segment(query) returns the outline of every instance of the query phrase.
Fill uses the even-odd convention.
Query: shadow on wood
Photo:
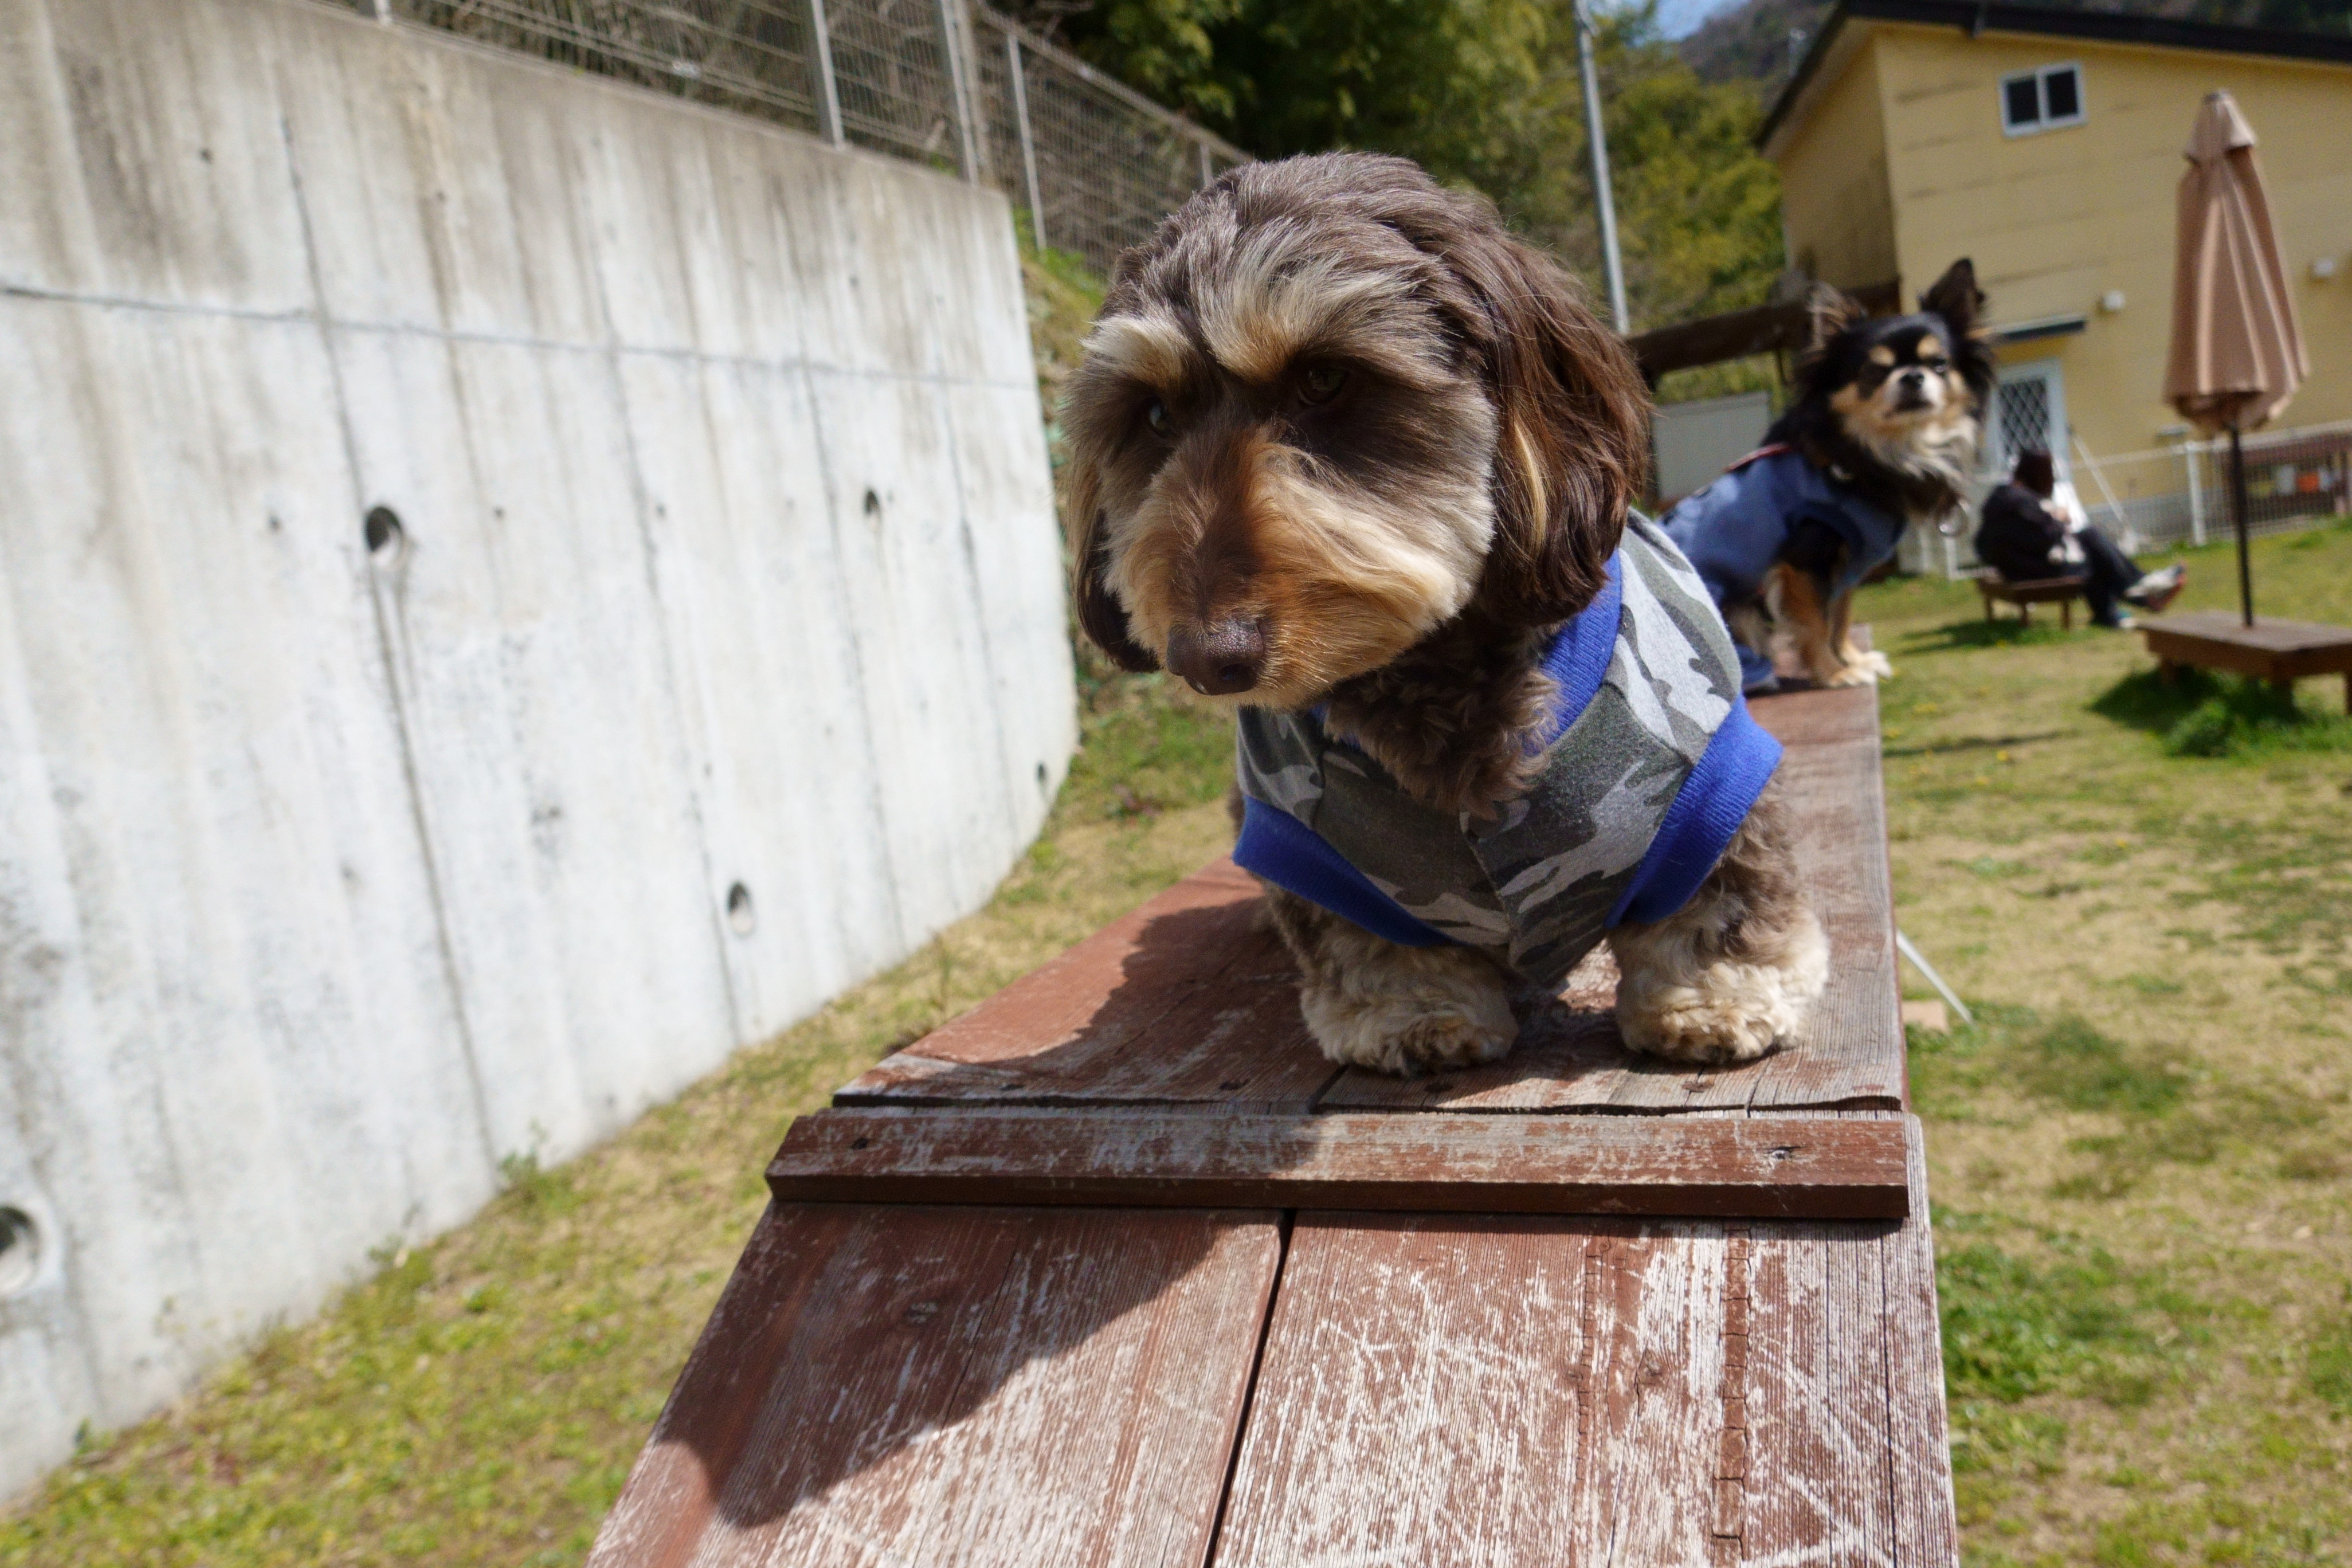
[[[771,1207],[721,1298],[594,1552],[595,1561],[667,1564],[738,1543],[761,1560],[800,1560],[793,1543],[831,1561],[845,1542],[892,1542],[896,1562],[966,1561],[968,1534],[992,1536],[990,1561],[1057,1561],[1052,1545],[1108,1518],[1181,1518],[1206,1537],[1242,1398],[1281,1253],[1280,1226],[1272,1213],[783,1205]],[[924,1498],[954,1503],[929,1520],[916,1516]],[[961,1441],[946,1447],[925,1439],[953,1428]],[[1038,1555],[1005,1549],[1027,1540]]]

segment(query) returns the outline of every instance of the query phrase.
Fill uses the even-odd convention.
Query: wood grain
[[[795,1121],[767,1174],[775,1199],[805,1202],[1119,1205],[1402,1210],[1420,1212],[1900,1218],[1908,1205],[1904,1130],[1895,1122],[1813,1118],[1471,1117],[1376,1114],[1275,1117],[1130,1110],[987,1110],[831,1109]]]
[[[762,1221],[592,1551],[591,1568],[666,1568],[788,1563],[801,1568],[956,1563],[964,1568],[1128,1563],[1198,1568],[1205,1554],[1281,1250],[1276,1216],[1262,1214],[774,1205]]]
[[[1340,1568],[1340,1564],[1721,1563],[1882,1563],[1956,1568],[1958,1556],[1939,1376],[1934,1372],[1932,1271],[1916,1121],[1900,1117],[1909,1144],[1915,1214],[1900,1225],[1324,1215],[1302,1216],[1293,1235],[1214,1561],[1222,1568]]]

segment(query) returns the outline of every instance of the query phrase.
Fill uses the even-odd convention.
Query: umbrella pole
[[[2252,603],[2249,544],[2248,496],[2240,428],[2233,423],[2231,427],[2231,500],[2236,535],[2238,568],[2242,622],[2248,629],[2254,626],[2254,618]]]

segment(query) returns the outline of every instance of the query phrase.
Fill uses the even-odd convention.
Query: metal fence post
[[[1196,144],[1199,159],[1201,185],[1204,187],[1213,182],[1215,176],[1211,150],[1206,141],[1198,141]]]
[[[957,134],[960,174],[968,182],[979,183],[981,176],[974,117],[964,68],[965,51],[961,47],[956,8],[960,0],[938,0],[938,13],[942,55],[948,79],[950,111]]]
[[[1026,99],[1023,56],[1018,34],[1008,28],[1005,34],[1013,108],[1032,221],[1032,241],[1037,249],[1044,251],[1048,245],[1034,139]]]
[[[2187,474],[2192,542],[2200,547],[2206,542],[2205,527],[2198,457],[2198,445],[2193,438],[2183,443],[2182,450]]]
[[[815,78],[814,93],[820,133],[835,148],[845,142],[824,0],[805,0],[811,39],[811,54]]]

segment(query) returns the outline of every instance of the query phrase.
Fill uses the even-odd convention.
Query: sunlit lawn
[[[1961,1504],[1973,1563],[2338,1563],[2352,1552],[2352,738],[2338,683],[2307,683],[2294,719],[2226,684],[2157,690],[2135,637],[1986,628],[1966,586],[1914,581],[1867,591],[1864,611],[1901,672],[1883,695],[1901,923],[1979,1009],[1978,1027],[1915,1040],[1915,1085],[1928,1128]],[[788,1120],[855,1072],[1204,860],[1222,847],[1225,734],[1146,682],[1097,690],[1084,753],[1047,835],[987,909],[917,956],[562,1171],[526,1171],[480,1219],[436,1243],[394,1256],[316,1321],[274,1333],[169,1413],[89,1447],[0,1526],[0,1564],[573,1563],[582,1556],[762,1203],[758,1173]],[[2267,609],[2352,624],[2352,529],[2262,542],[2256,566]],[[2193,557],[2191,604],[2225,602],[2229,564],[2219,550]]]
[[[2296,709],[2231,679],[2159,688],[2136,636],[1986,626],[1967,586],[1913,581],[1872,591],[1866,612],[1902,674],[1883,690],[1898,920],[1979,1011],[1979,1026],[1941,1039],[1915,1033],[1915,1089],[1927,1122],[1960,1505],[1971,1563],[2338,1563],[2352,1557],[2352,737],[2339,679],[2304,682]],[[2352,530],[2338,527],[2256,544],[2258,605],[2274,614],[2352,625]],[[2225,549],[2192,552],[2187,609],[2231,604],[2235,570]]]

